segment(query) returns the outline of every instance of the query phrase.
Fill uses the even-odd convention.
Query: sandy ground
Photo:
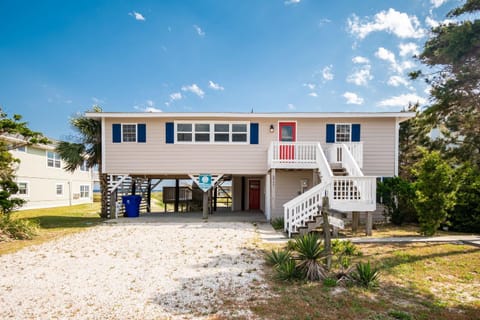
[[[262,275],[262,257],[252,244],[258,232],[252,223],[229,222],[199,222],[190,223],[151,224],[119,224],[101,226],[37,246],[30,247],[16,253],[0,256],[0,319],[178,319],[193,318],[197,319],[213,317],[228,318],[238,316],[250,318],[250,312],[241,306],[244,301],[260,301],[267,290]]]

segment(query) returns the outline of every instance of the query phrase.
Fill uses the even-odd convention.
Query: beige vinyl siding
[[[279,120],[275,118],[250,119],[246,118],[224,119],[215,119],[215,122],[245,121],[259,124],[259,145],[243,144],[165,144],[165,122],[175,122],[176,119],[146,118],[121,118],[115,119],[107,118],[105,122],[105,142],[106,155],[105,172],[119,174],[180,175],[191,173],[224,173],[240,175],[265,175],[268,169],[267,155],[270,142],[278,140],[278,128]],[[395,118],[333,118],[297,119],[285,119],[281,122],[297,121],[297,141],[313,141],[320,142],[322,146],[326,147],[326,123],[357,123],[361,125],[361,138],[364,148],[364,175],[383,176],[393,176],[394,172],[395,151]],[[112,123],[146,123],[147,143],[112,143]],[[210,121],[206,118],[192,118],[187,120],[182,118],[181,122],[190,121]],[[275,129],[274,133],[270,133],[269,127],[272,123]]]
[[[53,168],[47,166],[47,157],[45,149],[33,146],[27,146],[27,152],[12,151],[13,156],[19,159],[21,163],[17,164],[16,181],[28,183],[28,195],[16,195],[28,202],[20,209],[46,208],[48,207],[65,206],[93,202],[92,189],[93,191],[93,181],[91,172],[77,170],[72,173],[66,171],[61,168]],[[88,185],[90,190],[88,198],[80,198],[80,185]],[[56,187],[57,183],[63,185],[63,195],[59,196],[56,193]]]
[[[312,170],[297,170],[293,171],[283,170],[276,170],[276,188],[276,195],[274,204],[272,206],[271,219],[273,220],[276,218],[283,217],[284,215],[283,205],[287,202],[299,195],[301,191],[301,179],[308,179],[308,188],[312,188],[312,180],[313,174]]]

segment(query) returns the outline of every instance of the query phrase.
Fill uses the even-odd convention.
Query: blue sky
[[[445,19],[445,13],[463,2],[456,0],[336,1],[304,0],[101,1],[41,1],[1,0],[0,5],[0,104],[8,114],[20,113],[31,127],[53,138],[66,139],[71,132],[68,122],[70,117],[97,104],[107,111],[220,112],[292,112],[359,111],[399,111],[411,102],[428,103],[427,84],[408,81],[407,73],[420,66],[411,56],[420,51],[432,26]]]

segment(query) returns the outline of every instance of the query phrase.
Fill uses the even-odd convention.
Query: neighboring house
[[[220,180],[231,180],[233,201],[232,210],[261,210],[268,220],[284,216],[287,232],[294,233],[318,212],[322,196],[327,195],[330,201],[330,207],[343,212],[373,212],[376,207],[376,179],[398,175],[398,145],[399,123],[412,117],[414,113],[400,112],[356,113],[119,113],[98,113],[88,113],[87,117],[98,119],[102,121],[103,171],[110,176],[110,192],[114,195],[116,188],[126,179],[146,179],[145,185],[150,186],[151,179],[173,179],[196,178],[199,174],[208,173]],[[118,203],[119,199],[112,196],[111,200]]]
[[[45,208],[52,207],[73,205],[93,202],[92,189],[93,191],[93,179],[91,170],[83,166],[72,173],[64,170],[64,165],[58,154],[54,152],[55,147],[52,143],[51,145],[36,145],[20,147],[11,151],[14,157],[20,160],[15,174],[19,190],[16,196],[24,199],[26,202],[21,209]],[[6,138],[2,137],[7,140],[16,139],[10,137]]]

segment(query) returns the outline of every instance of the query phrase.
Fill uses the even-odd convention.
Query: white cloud
[[[133,11],[134,12],[130,12],[129,15],[135,18],[136,20],[141,21],[145,21],[146,19],[141,13]]]
[[[356,93],[350,92],[345,92],[343,95],[343,97],[347,100],[347,104],[355,104],[359,105],[363,104],[364,100],[363,98],[359,97]]]
[[[312,83],[306,83],[302,85],[306,87],[307,87],[311,90],[314,90],[316,88],[316,84]]]
[[[362,22],[358,16],[354,15],[348,19],[348,28],[350,32],[358,37],[358,38],[363,39],[372,32],[381,31],[385,31],[393,34],[400,38],[420,38],[425,35],[425,31],[420,26],[419,19],[415,16],[409,16],[408,14],[397,11],[391,7],[388,11],[381,11],[374,16],[373,20]]]
[[[209,88],[213,89],[214,90],[218,90],[223,91],[224,89],[224,87],[219,84],[214,82],[210,80],[209,83]]]
[[[446,2],[449,0],[430,0],[430,1],[434,8],[437,8],[441,6]]]
[[[288,109],[291,110],[296,110],[296,106],[292,104],[288,104]]]
[[[367,85],[369,81],[373,79],[373,77],[370,72],[371,68],[371,66],[367,64],[362,67],[362,68],[358,69],[352,74],[347,77],[347,82],[357,84],[355,85],[361,86],[365,86]]]
[[[191,84],[193,85],[186,86],[182,86],[181,90],[183,91],[190,92],[195,94],[201,98],[203,98],[205,94],[203,90],[200,88],[199,88],[197,84]]]
[[[368,58],[360,56],[355,56],[357,57],[352,58],[352,62],[356,64],[365,64],[370,62]]]
[[[406,79],[400,76],[396,75],[392,76],[391,76],[388,81],[387,84],[391,86],[397,87],[401,85],[408,87],[410,84]]]
[[[411,61],[407,60],[400,63],[396,60],[395,54],[387,49],[381,47],[375,52],[375,56],[382,60],[389,62],[392,70],[399,73],[403,73],[405,70],[410,69],[414,67],[414,63]]]
[[[139,106],[139,105],[134,106],[134,109],[144,112],[162,112],[162,110],[155,107],[155,102],[151,100],[147,100],[146,103],[146,105]]]
[[[162,110],[154,107],[147,107],[143,110],[146,112],[162,112]]]
[[[330,66],[326,66],[322,71],[322,75],[324,80],[329,81],[333,80],[334,78],[334,73],[333,75],[332,70],[333,66],[331,64]]]
[[[398,96],[394,96],[388,99],[383,100],[378,103],[378,106],[383,107],[406,107],[410,104],[408,103],[414,104],[418,102],[421,105],[425,104],[427,101],[426,99],[415,94],[403,94]]]
[[[409,57],[419,54],[418,46],[414,43],[410,42],[411,43],[403,43],[399,44],[400,54],[400,56],[404,57],[408,56]]]
[[[326,18],[322,18],[322,20],[321,18],[318,24],[319,27],[322,27],[327,24],[332,22],[331,20]]]
[[[318,94],[315,92],[310,92],[308,95],[312,97],[318,97]]]
[[[170,95],[170,100],[173,101],[182,99],[182,94],[180,92],[176,92],[171,94]]]
[[[205,32],[197,25],[193,25],[193,26],[196,31],[198,35],[202,37],[205,36]]]
[[[456,23],[456,20],[450,19],[445,19],[442,21],[438,21],[429,16],[428,15],[425,19],[425,23],[431,28],[435,28],[439,26],[441,24],[445,24],[445,25],[453,23]]]
[[[301,0],[287,0],[283,3],[286,5],[288,5],[297,4],[301,2]]]

